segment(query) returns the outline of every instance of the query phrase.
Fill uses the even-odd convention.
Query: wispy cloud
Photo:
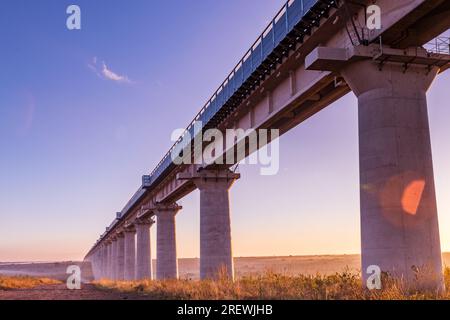
[[[88,63],[89,70],[90,68],[98,77],[102,78],[102,76],[98,70],[97,69],[97,57],[94,57],[90,63]]]
[[[97,57],[94,57],[90,63],[88,65],[89,68],[99,77],[106,80],[114,81],[114,82],[130,84],[134,83],[133,81],[129,79],[129,77],[125,75],[121,75],[116,72],[112,71],[106,64],[103,60],[100,67]]]

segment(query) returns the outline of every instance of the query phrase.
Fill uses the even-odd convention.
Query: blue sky
[[[0,225],[0,261],[80,259],[124,205],[139,185],[141,175],[152,170],[171,145],[170,136],[174,129],[186,126],[261,32],[284,2],[279,0],[155,1],[142,0],[52,1],[3,0],[0,13]],[[274,177],[260,176],[258,167],[241,166],[242,179],[231,190],[233,243],[235,256],[341,253],[359,253],[359,216],[357,118],[356,98],[350,94],[281,138],[281,172]],[[449,135],[449,73],[438,78],[429,93],[430,117],[443,250],[450,250],[450,202]],[[184,208],[177,216],[178,250],[180,257],[199,256],[199,220],[198,193],[194,192],[181,201]],[[69,31],[66,27],[66,7],[74,2],[82,9],[82,31]],[[269,189],[273,197],[264,197]]]

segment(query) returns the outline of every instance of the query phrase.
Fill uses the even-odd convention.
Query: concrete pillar
[[[97,279],[101,279],[101,273],[102,271],[101,266],[102,262],[101,257],[101,246],[99,246],[96,251],[97,269]]]
[[[95,254],[96,268],[96,280],[100,279],[101,277],[101,258],[100,256],[101,252],[100,247],[97,247],[96,250]]]
[[[136,233],[135,229],[126,229],[124,232],[124,237],[125,245],[124,247],[125,253],[124,278],[128,281],[135,279],[136,257],[135,248],[135,235]]]
[[[89,262],[90,260],[91,268],[94,280],[96,279],[96,275],[95,260],[95,253],[93,253],[90,257]]]
[[[107,278],[107,245],[105,241],[102,246],[103,249],[102,250],[103,253],[102,258],[103,258],[102,265],[102,278],[105,279]]]
[[[101,244],[98,248],[98,270],[99,268],[98,275],[98,279],[100,279],[104,276],[102,276],[103,270],[103,247]]]
[[[111,280],[117,280],[117,238],[113,238],[112,241],[111,245],[112,249],[111,256]]]
[[[102,247],[102,277],[103,279],[107,278],[107,245],[104,243]]]
[[[150,219],[137,219],[135,222],[137,247],[136,268],[136,280],[147,279],[152,279],[151,249],[150,242],[150,228],[154,221]]]
[[[229,189],[232,185],[240,176],[227,170],[209,171],[204,172],[201,178],[193,179],[200,192],[200,279],[216,279],[221,276],[225,276],[234,279],[234,266],[232,253],[231,224],[229,198]]]
[[[176,243],[176,233],[175,214],[182,208],[177,205],[161,206],[156,209],[157,223],[157,254],[156,277],[158,280],[167,279],[178,279],[178,265]]]
[[[124,279],[124,274],[125,254],[125,247],[124,234],[120,232],[117,236],[117,268],[116,272],[117,272],[116,276],[116,280],[121,281],[125,280]]]
[[[207,170],[200,168],[196,168],[195,172],[183,173],[177,175],[178,180],[192,180],[200,191],[200,279],[216,279],[220,276],[226,276],[234,280],[234,268],[232,252],[231,229],[230,209],[229,200],[229,189],[236,180],[240,178],[240,174],[235,173],[226,168],[222,169]]]
[[[90,258],[91,265],[91,269],[93,274],[94,280],[98,280],[98,266],[97,251],[95,251]]]
[[[109,240],[107,243],[106,249],[107,249],[106,274],[106,278],[108,279],[112,279],[112,244]]]
[[[102,262],[101,257],[101,248],[100,246],[97,250],[96,256],[97,264],[97,279],[101,279],[101,274],[102,270],[101,266]]]
[[[345,67],[341,73],[358,98],[359,127],[361,223],[362,267],[364,282],[369,275],[365,272],[369,266],[376,265],[393,276],[403,278],[408,286],[436,289],[443,289],[442,265],[430,137],[427,109],[426,93],[437,73],[437,69],[411,65],[405,70],[401,64],[386,64],[380,72],[378,65],[369,60],[352,63]]]

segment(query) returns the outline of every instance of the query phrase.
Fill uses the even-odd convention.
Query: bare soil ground
[[[133,300],[146,299],[146,297],[142,295],[123,293],[110,290],[101,290],[90,284],[83,284],[81,290],[67,290],[65,283],[62,284],[41,286],[31,289],[0,290],[0,300],[126,300],[128,299]]]

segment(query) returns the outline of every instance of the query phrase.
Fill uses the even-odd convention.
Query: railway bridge
[[[224,131],[231,128],[252,129],[277,129],[282,135],[351,91],[358,97],[362,263],[362,271],[374,265],[409,282],[415,281],[418,269],[428,271],[424,285],[433,288],[443,288],[442,265],[428,118],[426,93],[435,78],[450,66],[449,39],[435,39],[433,48],[426,45],[450,27],[450,2],[443,0],[353,0],[290,0],[283,7],[188,126],[185,132],[151,173],[144,175],[137,191],[114,219],[85,257],[92,263],[96,278],[133,280],[153,277],[150,247],[150,228],[157,223],[156,279],[178,278],[176,234],[176,216],[182,208],[176,202],[194,190],[200,190],[200,275],[202,279],[216,278],[219,272],[224,272],[232,279],[234,275],[229,200],[229,190],[240,175],[232,169],[242,158],[234,157],[232,163],[176,164],[172,156],[174,152],[182,154],[192,146],[188,143],[199,133],[194,130],[199,122],[201,134],[212,128]],[[227,152],[244,146],[244,158],[252,152],[245,137],[222,146],[213,153],[218,158],[226,156]],[[374,4],[381,9],[381,29],[367,29],[368,7]]]

